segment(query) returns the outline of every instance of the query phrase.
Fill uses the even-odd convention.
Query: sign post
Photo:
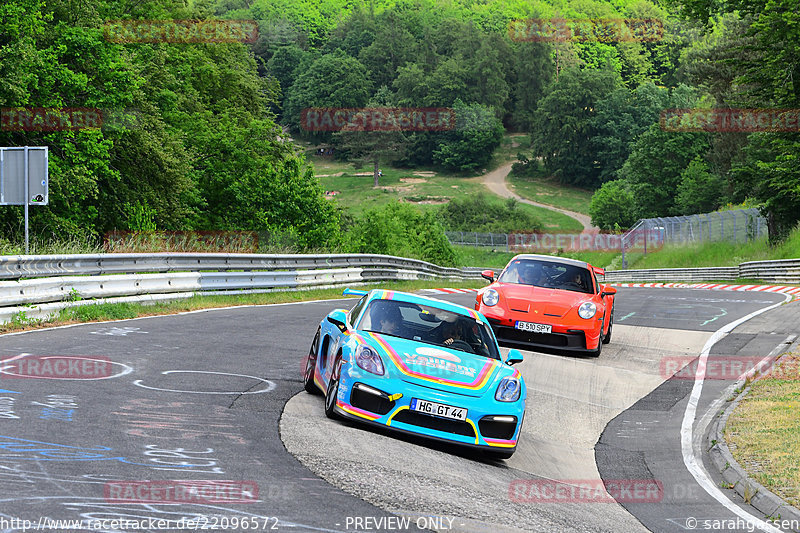
[[[29,253],[29,205],[48,205],[48,147],[0,147],[0,205],[23,205],[25,222],[25,253]]]

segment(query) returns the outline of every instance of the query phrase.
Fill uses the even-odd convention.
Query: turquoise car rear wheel
[[[314,382],[314,378],[315,368],[319,351],[319,344],[321,332],[320,328],[318,328],[310,349],[307,359],[303,379],[304,389],[311,394],[319,394],[321,392]]]

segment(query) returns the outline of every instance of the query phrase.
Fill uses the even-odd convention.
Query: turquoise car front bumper
[[[335,410],[337,414],[349,419],[386,427],[392,430],[491,451],[514,453],[518,439],[525,409],[525,395],[524,388],[519,400],[512,402],[502,402],[495,399],[494,389],[482,396],[472,396],[418,385],[401,379],[371,374],[345,363],[342,368]],[[466,409],[466,421],[461,421],[426,414],[410,409],[411,400],[415,398]]]

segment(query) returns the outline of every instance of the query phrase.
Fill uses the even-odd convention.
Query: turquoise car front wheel
[[[334,362],[331,377],[328,384],[325,400],[325,413],[328,418],[335,419],[339,418],[334,409],[335,407],[338,394],[341,368],[341,356],[338,356]]]

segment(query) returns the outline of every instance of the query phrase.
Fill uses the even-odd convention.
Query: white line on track
[[[731,501],[712,481],[698,457],[702,453],[700,445],[701,437],[695,442],[693,428],[697,412],[697,408],[704,384],[706,364],[710,351],[715,344],[736,327],[756,316],[791,301],[791,296],[787,294],[784,301],[756,311],[725,325],[714,333],[707,341],[700,355],[693,387],[684,415],[681,428],[681,445],[684,464],[700,486],[711,496],[721,504],[735,514],[761,530],[771,533],[781,533],[781,530],[749,513]]]
[[[172,313],[142,316],[138,317],[85,322],[40,328],[0,334],[0,338],[9,336],[13,336],[60,329],[72,328],[82,326],[142,320],[208,312],[224,310],[229,310],[245,308],[252,308],[307,304],[350,300],[355,301],[355,298],[340,298],[313,300],[289,302],[266,304],[254,304],[238,305],[223,307],[215,307]]]

